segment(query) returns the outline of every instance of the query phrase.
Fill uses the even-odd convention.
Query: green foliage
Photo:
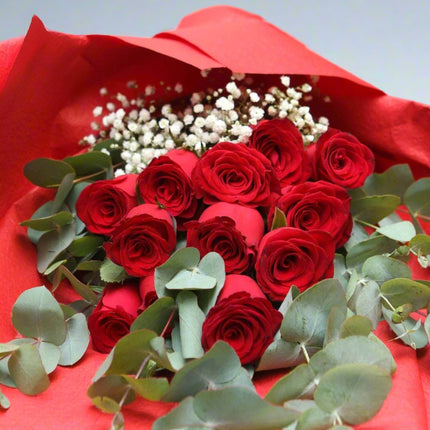
[[[275,207],[275,209],[272,223],[271,230],[274,230],[278,228],[285,227],[287,226],[287,221],[284,212],[277,207]]]

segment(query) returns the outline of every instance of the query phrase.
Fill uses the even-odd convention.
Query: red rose
[[[264,233],[264,222],[259,212],[255,209],[235,204],[220,202],[207,208],[202,214],[198,221],[192,221],[186,224],[187,231],[187,246],[194,247],[200,251],[201,257],[212,251],[219,253],[224,260],[225,264],[225,269],[227,273],[241,273],[247,270],[253,265],[258,245]]]
[[[139,174],[137,181],[137,187],[139,194],[146,203],[159,203],[173,216],[178,217],[178,222],[181,218],[188,219],[193,217],[197,208],[197,203],[191,181],[191,172],[197,162],[198,158],[194,153],[183,149],[174,149],[163,156],[153,159],[149,165]]]
[[[132,284],[126,284],[120,285],[109,284],[105,288],[98,304],[88,319],[88,325],[92,340],[93,347],[98,351],[106,353],[110,351],[120,338],[129,333],[131,325],[137,316],[139,308],[141,305],[141,299],[136,285]]]
[[[294,123],[288,119],[273,119],[269,120],[260,120],[252,129],[252,134],[248,142],[248,146],[256,149],[263,153],[270,161],[283,189],[286,185],[301,183],[307,180],[311,175],[311,165],[309,157],[303,145],[303,138]]]
[[[249,291],[259,290],[258,285],[249,277],[242,275],[227,275],[223,291],[231,291],[230,295],[224,294],[219,297],[216,304],[210,310],[203,324],[202,331],[202,346],[207,351],[217,340],[222,340],[230,344],[238,355],[243,365],[255,362],[261,357],[268,346],[272,343],[274,335],[277,331],[282,321],[282,314],[275,309],[267,298],[259,295],[253,296]]]
[[[140,310],[144,310],[152,304],[157,300],[157,294],[155,289],[154,280],[154,275],[150,275],[140,279],[139,284],[139,289],[140,295],[142,299],[142,304]]]
[[[354,136],[348,133],[334,129],[330,129],[321,136],[315,144],[309,147],[313,165],[313,177],[315,180],[322,179],[337,184],[346,188],[354,188],[361,187],[364,183],[367,177],[373,172],[374,166],[374,156],[371,150]]]
[[[138,204],[135,191],[137,175],[133,174],[127,174],[108,180],[102,180],[92,183],[85,187],[79,196],[76,203],[76,209],[78,217],[84,222],[88,231],[92,233],[104,235],[110,235],[129,211]]]
[[[330,235],[322,231],[306,231],[290,227],[282,227],[267,233],[262,239],[257,256],[256,267],[256,278],[263,291],[272,301],[283,301],[291,286],[296,286],[303,291],[322,279],[333,276],[334,243]]]
[[[322,230],[328,232],[332,237],[335,243],[336,248],[341,247],[349,238],[352,227],[352,218],[349,211],[350,207],[350,198],[345,189],[335,184],[323,181],[310,182],[288,187],[283,190],[284,193],[272,207],[268,217],[268,223],[269,229],[272,224],[275,206],[285,213],[287,223],[287,227],[294,227],[309,231],[312,230]]]
[[[220,142],[202,155],[192,173],[192,180],[196,188],[196,194],[198,198],[202,198],[207,205],[221,201],[240,204],[248,207],[269,206],[275,197],[280,191],[280,185],[275,173],[268,159],[260,152],[241,143]]]
[[[115,263],[122,266],[130,276],[141,277],[152,274],[155,268],[165,262],[173,251],[176,244],[176,236],[171,217],[168,212],[160,208],[156,205],[148,204],[142,204],[132,209],[121,223],[113,232],[109,242],[105,242],[104,247],[108,257]]]

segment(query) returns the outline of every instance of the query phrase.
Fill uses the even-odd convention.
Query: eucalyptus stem
[[[368,227],[370,227],[376,230],[377,228],[378,230],[378,227],[363,220],[357,219],[359,218],[354,218],[354,222],[355,221],[359,223]]]
[[[81,177],[78,178],[73,181],[73,184],[75,184],[98,176],[104,172],[108,171],[106,169],[102,169],[98,171],[88,175]],[[123,162],[120,162],[113,165],[112,164],[112,168],[115,168],[120,166],[123,165]]]
[[[305,357],[307,363],[309,364],[310,360],[310,358],[305,346],[302,342],[300,345],[300,347]]]

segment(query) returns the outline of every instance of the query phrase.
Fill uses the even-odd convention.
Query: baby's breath
[[[300,103],[312,99],[312,86],[306,83],[292,88],[289,76],[280,77],[280,86],[273,86],[265,92],[260,89],[252,88],[252,80],[242,74],[235,74],[225,86],[205,92],[193,93],[185,106],[180,109],[171,104],[166,104],[158,108],[147,99],[158,90],[154,85],[147,85],[143,91],[143,95],[131,99],[119,92],[108,100],[105,106],[94,107],[93,116],[98,119],[92,122],[91,128],[99,134],[91,134],[83,138],[83,143],[93,146],[100,141],[107,138],[113,139],[115,148],[120,148],[124,167],[115,172],[116,176],[126,173],[140,173],[154,158],[165,154],[175,148],[186,148],[193,151],[198,155],[222,141],[239,142],[247,142],[252,133],[252,127],[262,119],[279,118],[288,118],[295,124],[302,136],[304,145],[309,145],[328,129],[328,119],[321,116],[316,122],[311,115],[309,107]],[[180,82],[164,90],[180,93],[184,90]],[[126,86],[137,91],[138,87],[136,81],[131,81]],[[99,93],[104,96],[109,96],[108,89],[102,88]],[[207,77],[208,70],[203,73]]]

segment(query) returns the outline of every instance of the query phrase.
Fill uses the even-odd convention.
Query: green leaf
[[[414,179],[409,165],[405,164],[398,164],[391,167],[381,174],[374,173],[367,178],[363,187],[368,195],[377,195],[390,194],[398,196],[402,198],[407,188],[413,183]]]
[[[122,266],[116,264],[111,260],[106,258],[103,262],[100,268],[100,276],[102,280],[108,283],[117,283],[122,281],[128,277],[128,276],[125,270]]]
[[[202,331],[202,327],[205,317],[203,311],[199,308],[196,295],[189,291],[181,291],[177,296],[176,301],[178,308],[179,318],[180,336],[182,349],[182,353],[185,359],[202,357],[201,356],[205,353],[201,344]]]
[[[426,307],[430,301],[430,287],[422,283],[408,279],[402,278],[397,278],[384,282],[381,287],[381,293],[391,304],[395,308],[407,303],[412,305],[413,310],[418,310]]]
[[[111,159],[112,159],[112,164],[117,164],[123,161],[121,157],[121,150],[118,146],[118,142],[114,139],[106,139],[100,142],[99,142],[93,146],[93,150],[96,151],[100,151],[103,149],[105,149],[109,151]],[[114,146],[114,148],[111,147]]]
[[[74,240],[69,247],[68,250],[73,256],[80,257],[85,257],[97,251],[103,244],[104,240],[102,236],[92,235],[87,235],[82,237],[81,237]]]
[[[353,221],[353,226],[349,240],[344,244],[345,249],[349,252],[349,251],[353,246],[358,244],[359,243],[369,239],[369,235],[364,228],[364,227],[355,221]]]
[[[324,342],[328,318],[332,307],[336,306],[342,309],[346,309],[346,296],[341,284],[335,279],[327,279],[318,283],[305,291],[296,298],[290,306],[287,311],[281,325],[281,335],[284,340],[311,346],[322,346]]]
[[[342,326],[345,320],[347,312],[347,308],[341,308],[334,305],[330,310],[327,322],[327,328],[326,333],[325,344],[337,339],[341,336],[342,330]]]
[[[424,326],[424,330],[427,336],[429,343],[430,341],[430,313],[425,319]]]
[[[42,231],[50,231],[62,226],[69,224],[73,222],[73,216],[70,212],[62,211],[47,217],[27,220],[20,223],[22,226],[29,227],[35,230]]]
[[[299,413],[283,407],[273,405],[259,397],[254,391],[243,387],[228,387],[218,390],[201,392],[194,397],[187,398],[168,414],[156,420],[153,425],[152,430],[170,430],[182,428],[193,427],[221,430],[261,430],[278,429],[286,426],[298,419]]]
[[[356,299],[355,306],[355,310],[357,314],[365,317],[369,319],[372,323],[375,330],[381,318],[381,311],[382,313],[381,304],[380,289],[377,283],[371,280],[366,283],[358,294]]]
[[[408,242],[416,235],[415,227],[411,222],[407,221],[402,221],[400,222],[380,227],[376,231],[381,234],[389,238],[403,243]]]
[[[322,350],[311,357],[309,365],[313,370],[315,375],[318,379],[329,370],[337,366],[345,364],[363,364],[379,366],[390,373],[394,371],[392,364],[393,359],[389,350],[383,345],[369,338],[362,336],[351,336],[334,341],[329,344]]]
[[[385,370],[377,366],[365,364],[344,364],[331,369],[322,376],[314,395],[314,399],[318,406],[324,411],[331,414],[336,414],[341,418],[342,422],[353,425],[358,425],[371,419],[378,412],[390,390],[392,385],[390,374]]]
[[[412,276],[411,270],[407,264],[396,259],[381,255],[376,255],[367,259],[363,264],[362,271],[362,275],[379,283],[382,283],[394,278],[411,278]]]
[[[189,247],[187,248],[182,248],[177,251],[162,265],[156,268],[155,271],[154,284],[158,297],[162,297],[170,294],[165,287],[168,282],[180,271],[186,269],[193,269],[198,266],[200,258],[200,252],[195,248]]]
[[[76,213],[76,202],[80,194],[85,187],[92,182],[87,182],[83,181],[75,184],[69,194],[67,198],[67,203],[72,213],[76,215],[75,220],[75,230],[77,235],[81,233],[85,230],[85,225],[79,218]]]
[[[55,213],[61,210],[61,207],[64,205],[67,198],[74,185],[74,180],[76,176],[74,172],[68,174],[64,176],[58,189],[56,193],[55,198],[52,205],[52,212]]]
[[[391,309],[387,309],[383,306],[382,312],[385,319],[391,328],[398,337],[395,339],[400,339],[406,344],[410,346],[415,349],[425,348],[428,344],[428,339],[423,325],[420,320],[416,320],[410,317],[406,318],[405,320],[400,323],[393,323],[393,312]]]
[[[323,411],[317,407],[311,408],[302,413],[297,422],[296,430],[325,430],[329,428],[333,424],[333,419],[332,415],[327,413]]]
[[[146,399],[153,401],[160,401],[169,388],[169,381],[165,378],[140,378],[136,379],[132,377],[126,375],[122,375],[127,382],[138,395]]]
[[[31,161],[24,166],[24,174],[27,179],[35,185],[47,188],[55,188],[59,187],[64,177],[67,175],[75,172],[72,166],[66,162],[47,158],[39,158]]]
[[[367,259],[373,256],[388,253],[390,253],[395,250],[398,246],[397,242],[393,241],[393,240],[381,235],[372,237],[353,246],[349,250],[346,259],[346,263],[348,268],[355,268],[359,269]]]
[[[1,359],[9,355],[15,351],[19,348],[19,345],[17,345],[10,343],[2,343],[4,344],[0,344],[0,359]]]
[[[171,290],[190,290],[209,289],[213,289],[216,284],[216,279],[212,277],[206,276],[200,273],[197,268],[192,271],[184,269],[179,272],[165,285],[166,289]]]
[[[203,357],[189,362],[175,374],[171,382],[170,389],[163,398],[163,401],[172,402],[178,402],[189,396],[193,396],[203,390],[210,389],[219,389],[226,386],[235,385],[240,385],[254,388],[246,370],[241,367],[240,361],[237,355],[231,346],[222,341],[218,341],[214,345]]]
[[[275,209],[272,223],[271,230],[274,230],[278,228],[285,227],[287,226],[287,222],[286,217],[284,212],[277,207],[275,207]]]
[[[119,411],[117,412],[115,412],[115,413],[112,420],[111,426],[109,430],[124,430],[125,423],[124,418],[121,412]]]
[[[89,342],[89,333],[85,316],[81,313],[77,313],[67,320],[67,334],[64,342],[60,345],[61,357],[58,363],[62,366],[71,366],[81,359],[87,349]]]
[[[8,368],[11,376],[19,390],[25,394],[30,395],[35,395],[40,393],[47,389],[49,385],[49,379],[44,368],[43,364],[36,346],[29,344],[23,344],[13,353],[8,362]]]
[[[398,196],[390,195],[383,195],[379,196],[366,196],[357,200],[352,200],[350,209],[354,219],[366,222],[374,225],[379,221],[394,212],[400,204],[401,200]]]
[[[95,405],[103,410],[111,413],[116,412],[115,405],[111,401],[115,402],[116,404],[120,403],[126,393],[127,394],[122,404],[128,404],[135,400],[136,396],[134,391],[129,389],[129,384],[121,375],[106,375],[91,384],[87,391],[87,394],[92,400]],[[115,407],[112,409],[111,404]]]
[[[339,281],[342,285],[345,291],[347,290],[348,281],[349,277],[347,271],[345,262],[345,258],[343,255],[339,254],[335,254],[334,263],[334,273],[333,278],[335,278],[339,280]]]
[[[160,336],[172,314],[176,309],[176,307],[174,299],[170,297],[162,297],[154,302],[135,319],[130,328],[130,332],[142,329],[152,330]]]
[[[0,407],[4,409],[8,409],[10,406],[10,402],[8,398],[0,391]]]
[[[340,338],[344,338],[355,335],[366,336],[366,338],[373,329],[373,324],[371,320],[363,316],[359,315],[354,315],[345,320],[342,324],[340,330]]]
[[[293,370],[278,380],[272,387],[265,397],[269,402],[281,405],[289,400],[301,398],[311,398],[317,384],[315,372],[308,364],[301,364],[293,369]]]
[[[52,343],[56,345],[60,345],[64,342],[66,335],[66,327],[61,307],[46,287],[42,286],[29,289],[25,291],[19,296],[12,309],[12,322],[15,327],[22,335],[33,338]]]
[[[91,176],[91,180],[110,179],[114,176],[113,175],[111,160],[110,156],[100,151],[92,151],[70,157],[67,157],[63,160],[74,168],[77,177],[82,177]]]
[[[46,269],[50,266],[61,253],[66,250],[73,241],[75,237],[74,224],[68,224],[48,232],[42,235],[39,240],[37,246],[37,269],[40,273],[44,273]]]
[[[56,368],[59,362],[60,358],[60,350],[58,346],[48,342],[41,342],[35,345],[38,348],[41,360],[47,374],[52,373]]]
[[[412,238],[409,242],[409,246],[413,251],[418,252],[418,250],[421,250],[421,254],[425,255],[429,255],[430,253],[430,238],[428,235],[424,234],[417,234],[416,236]]]
[[[430,216],[430,178],[422,178],[410,185],[406,192],[404,196],[404,202],[414,217],[420,216],[421,215],[426,216]]]

